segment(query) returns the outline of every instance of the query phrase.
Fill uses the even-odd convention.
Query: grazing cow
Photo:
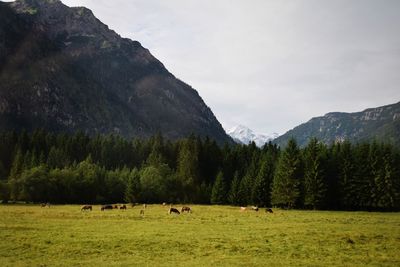
[[[113,209],[113,206],[111,205],[104,205],[101,207],[101,211],[108,210],[109,209]]]
[[[168,204],[165,202],[163,202],[162,205],[165,206]]]
[[[270,208],[266,208],[265,212],[269,213],[273,213],[273,210]]]
[[[121,205],[119,209],[122,210],[126,210],[127,208],[125,204],[124,204],[122,205]]]
[[[84,205],[81,207],[81,211],[89,210],[92,211],[92,206],[90,205]]]
[[[189,213],[191,213],[191,208],[186,206],[183,206],[181,209],[181,213],[184,213],[185,211]]]
[[[135,207],[135,203],[131,203],[131,207],[134,208]]]
[[[247,207],[240,207],[240,211],[242,212],[247,210]]]
[[[251,209],[257,212],[258,212],[259,208],[256,206],[252,206],[252,208]]]
[[[140,211],[140,215],[144,215],[145,213],[144,209],[141,209]]]
[[[41,203],[41,207],[44,208],[42,207],[46,207],[50,208],[50,203]]]
[[[117,205],[113,205],[113,209],[119,209],[119,206]]]
[[[180,214],[179,210],[175,209],[177,208],[172,208],[172,206],[169,210],[168,214],[174,213],[179,214]]]
[[[143,209],[146,209],[147,208],[147,204],[143,204]]]

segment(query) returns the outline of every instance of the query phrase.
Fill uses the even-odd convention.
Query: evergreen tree
[[[131,203],[135,203],[139,201],[140,197],[140,192],[141,188],[140,183],[140,177],[139,172],[137,169],[133,169],[130,173],[130,174],[127,181],[124,198],[126,202]]]
[[[9,201],[10,197],[10,190],[8,182],[5,180],[0,180],[0,203],[7,203]]]
[[[340,154],[339,158],[340,162],[340,189],[339,193],[341,206],[342,209],[354,209],[357,205],[357,201],[356,197],[357,191],[357,186],[354,175],[355,171],[355,166],[353,150],[351,144],[348,142],[344,142],[341,146]]]
[[[321,208],[325,206],[326,194],[325,165],[325,147],[321,144],[318,143],[317,139],[313,138],[305,149],[304,158],[305,165],[304,174],[305,196],[304,205],[307,207],[311,207],[314,209]]]
[[[17,149],[14,159],[11,166],[10,177],[11,179],[15,179],[18,178],[21,173],[23,169],[24,162],[24,158],[21,150],[19,149]]]
[[[222,171],[220,171],[217,176],[215,180],[214,185],[212,189],[211,198],[211,203],[214,204],[224,204],[226,201],[226,186],[224,178]]]
[[[234,177],[231,183],[230,189],[228,195],[228,200],[230,204],[235,205],[239,205],[241,201],[240,202],[239,192],[240,184],[241,180],[240,180],[238,171],[236,171],[234,175]]]
[[[7,172],[2,161],[0,161],[0,180],[6,180],[7,178]]]
[[[177,176],[181,182],[183,191],[182,194],[184,202],[192,202],[196,197],[196,184],[198,181],[199,174],[198,165],[198,152],[195,144],[195,140],[191,139],[188,139],[183,141],[180,147],[179,152],[177,168]]]
[[[400,207],[400,175],[399,162],[396,163],[396,156],[394,155],[392,147],[390,145],[386,145],[383,149],[383,159],[382,170],[381,175],[376,177],[376,186],[378,194],[377,203],[377,208],[387,210],[398,210]]]
[[[281,206],[291,208],[298,207],[302,206],[302,193],[303,175],[301,157],[299,149],[295,140],[294,139],[290,139],[285,149],[282,153],[278,163],[276,173],[274,177],[273,183],[272,194],[272,205]]]
[[[252,192],[252,196],[253,204],[263,207],[270,206],[271,202],[271,185],[273,177],[274,169],[274,160],[271,154],[267,153],[262,159],[260,164],[260,168],[254,184]]]

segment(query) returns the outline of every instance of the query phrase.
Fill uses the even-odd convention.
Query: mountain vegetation
[[[315,138],[327,144],[335,142],[342,142],[346,140],[352,142],[372,141],[375,140],[379,142],[389,142],[396,146],[400,147],[400,102],[395,104],[375,108],[367,109],[361,112],[351,113],[334,112],[326,114],[325,116],[313,118],[309,121],[296,127],[293,129],[273,140],[273,142],[281,146],[286,146],[289,139],[294,138],[298,143],[302,147],[306,146],[311,139]]]
[[[327,145],[314,139],[304,148],[300,148],[292,138],[282,151],[277,145],[269,143],[259,149],[253,142],[249,145],[226,145],[222,147],[209,138],[202,139],[193,135],[185,139],[174,141],[166,140],[160,134],[147,139],[139,139],[127,140],[117,135],[91,136],[80,133],[70,135],[53,133],[42,130],[37,130],[30,134],[26,132],[8,132],[0,134],[0,199],[7,201],[47,202],[56,203],[113,203],[117,202],[172,203],[184,203],[274,206],[292,208],[358,210],[400,210],[400,150],[392,145],[377,142],[353,144],[347,142]]]
[[[126,138],[139,137],[149,137],[159,132],[169,139],[175,140],[189,135],[193,133],[202,137],[209,136],[221,143],[232,142],[210,109],[195,90],[175,77],[146,49],[138,42],[121,37],[96,18],[90,10],[83,7],[67,7],[58,0],[18,0],[8,3],[0,2],[0,130],[26,130],[31,132],[35,129],[40,128],[59,133],[82,131],[90,135],[101,134],[118,134]]]

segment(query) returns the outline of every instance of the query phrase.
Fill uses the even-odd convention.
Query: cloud
[[[123,36],[140,41],[147,48],[176,76],[196,88],[226,129],[239,123],[248,126],[257,132],[271,133],[276,132],[282,133],[315,116],[319,116],[331,111],[358,111],[366,108],[398,102],[400,98],[400,16],[400,1],[394,0],[339,0],[331,1],[309,0],[255,0],[249,1],[233,0],[205,1],[187,0],[112,0],[63,0],[69,6],[85,6],[91,9],[99,19]]]

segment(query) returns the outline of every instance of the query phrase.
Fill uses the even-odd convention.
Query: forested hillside
[[[272,141],[281,146],[285,146],[290,138],[294,138],[302,148],[306,146],[311,139],[315,138],[327,144],[334,142],[341,142],[345,140],[352,142],[370,142],[373,140],[388,142],[396,146],[400,147],[400,102],[393,104],[374,108],[370,108],[360,112],[351,113],[337,112],[332,112],[320,117],[316,117],[296,127]]]
[[[313,139],[304,149],[300,149],[294,140],[290,140],[287,147],[281,151],[270,143],[261,148],[257,148],[254,143],[249,145],[228,145],[221,147],[209,139],[201,139],[194,136],[174,142],[164,140],[160,134],[147,140],[136,139],[131,141],[112,135],[90,137],[81,133],[70,135],[61,134],[57,135],[37,129],[33,134],[9,132],[0,135],[0,199],[4,200],[62,203],[108,203],[113,202],[178,203],[183,202],[242,205],[277,206],[292,208],[386,210],[398,210],[400,206],[400,151],[390,145],[375,143],[362,143],[354,145],[346,142],[328,146]]]

